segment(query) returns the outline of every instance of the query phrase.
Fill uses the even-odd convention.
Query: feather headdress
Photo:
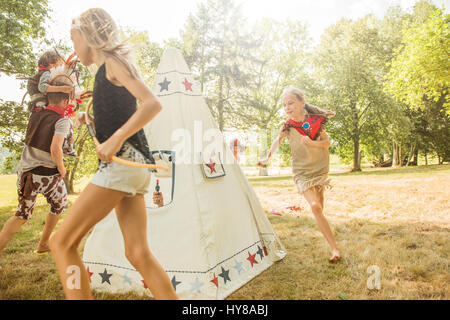
[[[67,64],[65,63],[61,65],[54,67],[49,70],[51,74],[50,80],[50,84],[58,86],[59,85],[65,85],[74,87],[75,98],[79,98],[81,95],[81,89],[78,82],[78,76],[77,71],[73,68],[73,64]]]

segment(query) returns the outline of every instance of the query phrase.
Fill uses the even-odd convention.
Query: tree
[[[27,75],[33,72],[36,58],[33,49],[33,40],[37,38],[43,38],[45,34],[44,22],[48,17],[48,0],[31,0],[27,1],[17,0],[0,0],[0,38],[2,39],[0,43],[0,72],[10,75],[15,74]]]
[[[25,133],[28,121],[29,114],[17,103],[9,101],[6,102],[0,99],[0,146],[8,150],[8,154],[2,161],[2,171],[12,173],[16,165],[21,153],[23,144],[22,142],[25,136]]]
[[[299,22],[278,22],[268,19],[264,19],[253,27],[252,36],[259,45],[250,51],[252,59],[242,66],[244,72],[250,76],[245,87],[239,89],[231,107],[232,113],[234,115],[232,124],[234,128],[255,129],[261,133],[260,141],[263,146],[269,147],[280,128],[280,124],[285,117],[281,110],[281,97],[283,90],[289,86],[295,85],[307,91],[311,88],[312,79],[306,71],[308,63],[308,52],[311,40],[307,34],[306,26]],[[289,148],[280,148],[280,150],[288,152]],[[261,173],[265,171],[261,169]]]
[[[250,76],[246,86],[239,91],[235,103],[232,107],[235,116],[234,126],[245,128],[255,127],[264,130],[269,130],[272,124],[280,122],[281,96],[284,89],[291,85],[296,85],[302,88],[309,87],[310,82],[309,76],[306,71],[307,65],[308,50],[311,39],[307,36],[306,27],[300,23],[279,23],[273,20],[265,19],[255,26],[252,34],[260,44],[252,50],[252,59],[243,66]]]
[[[44,23],[48,17],[48,2],[35,0],[28,1],[12,0],[0,0],[0,72],[9,75],[29,75],[35,70],[36,62],[36,58],[34,50],[34,39],[43,37],[45,33]],[[3,164],[8,170],[12,170],[21,152],[21,142],[24,136],[29,114],[23,110],[19,104],[11,101],[5,101],[0,99],[0,146],[9,150],[9,154],[4,160]]]
[[[443,106],[450,115],[450,97],[449,93],[450,81],[450,60],[449,56],[450,40],[450,15],[446,14],[438,8],[425,23],[418,24],[416,23],[411,27],[403,31],[402,44],[395,52],[396,56],[391,65],[390,71],[387,77],[386,90],[394,96],[397,100],[405,103],[413,108],[424,108],[429,101],[437,102],[443,98],[444,100]]]
[[[389,69],[385,76],[384,90],[394,98],[394,103],[402,106],[404,115],[408,117],[409,126],[402,125],[393,130],[394,144],[394,165],[411,164],[416,164],[419,153],[426,155],[435,152],[440,159],[447,159],[449,141],[448,136],[448,117],[444,111],[450,112],[448,91],[449,83],[449,69],[448,48],[450,43],[449,34],[449,19],[441,11],[426,0],[417,2],[411,15],[404,14],[402,24],[403,28],[402,32],[396,32],[397,46],[392,51],[390,60],[387,66]],[[401,159],[400,154],[405,154],[409,151],[407,159]],[[401,140],[396,138],[400,132],[402,136]],[[410,133],[405,132],[405,128],[409,128]]]
[[[136,60],[137,65],[138,65],[145,82],[150,86],[154,77],[162,55],[163,49],[158,43],[150,41],[147,31],[137,31],[130,29],[126,29],[123,33],[123,37],[129,41],[127,41],[134,49],[134,53]]]
[[[320,77],[323,84],[323,95],[320,99],[324,105],[336,111],[336,117],[329,123],[328,128],[337,146],[336,150],[340,156],[348,159],[351,154],[353,165],[352,171],[361,171],[361,142],[369,143],[373,133],[379,131],[378,113],[393,113],[382,90],[382,67],[386,53],[383,40],[379,33],[378,22],[375,17],[369,15],[355,22],[343,19],[326,30],[316,51],[314,62],[316,75]]]
[[[241,66],[250,59],[248,52],[255,44],[250,40],[250,36],[246,30],[245,20],[242,15],[240,6],[236,5],[233,0],[207,0],[198,6],[198,11],[194,14],[189,16],[185,29],[181,34],[182,41],[185,45],[182,51],[186,54],[187,61],[191,63],[192,71],[196,73],[199,80],[212,114],[218,123],[219,129],[223,130],[232,117],[230,109],[238,89],[246,85],[249,76],[243,72]]]

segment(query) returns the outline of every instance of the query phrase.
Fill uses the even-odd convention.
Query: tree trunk
[[[268,176],[268,171],[267,166],[259,166],[259,176]],[[267,157],[268,151],[269,150],[264,150],[262,153],[262,157],[260,158],[264,158]]]
[[[271,138],[271,130],[266,129],[268,128],[263,128],[266,134],[265,141],[265,148],[267,148],[263,151],[262,152],[262,157],[260,158],[264,158],[267,157],[272,143]],[[267,166],[259,166],[259,176],[268,176],[268,170]],[[272,158],[273,160],[273,156],[272,154]]]
[[[204,85],[206,81],[205,80],[205,65],[204,61],[205,53],[204,55],[205,48],[203,45],[202,47],[201,58],[202,56],[200,71],[200,79],[201,89],[201,93],[204,94]]]
[[[355,136],[354,139],[354,155],[352,172],[357,172],[361,171],[361,155],[359,141],[359,136]]]
[[[399,145],[398,143],[398,166],[401,167],[403,166],[403,157],[402,146],[401,141]]]
[[[79,164],[81,156],[84,150],[84,145],[89,136],[86,131],[84,132],[82,131],[78,134],[82,136],[77,144],[78,146],[76,152],[78,156],[75,160],[72,170],[67,170],[67,173],[65,179],[64,179],[66,186],[68,194],[73,194],[74,192],[74,187],[75,175],[77,171]]]
[[[414,166],[418,166],[419,150],[419,149],[416,145],[416,148],[414,154],[413,162],[412,163]]]
[[[410,153],[409,153],[407,162],[406,166],[409,166],[412,160],[415,153],[417,141],[416,143],[415,141],[413,145],[411,145]]]
[[[428,164],[427,153],[425,153],[424,157],[425,155],[425,165],[428,166]]]
[[[394,138],[393,141],[393,150],[392,163],[392,167],[398,167],[398,149],[397,144]]]
[[[222,44],[221,50],[220,63],[221,69],[220,67],[219,84],[219,92],[218,111],[218,115],[219,128],[223,133],[224,125],[224,107],[223,96],[224,76],[224,69],[223,65],[224,61],[224,48]]]
[[[66,184],[66,189],[68,194],[72,194],[73,192],[73,181],[71,184],[70,174],[71,176],[71,170],[66,170],[66,174],[63,180],[64,180],[65,186]]]

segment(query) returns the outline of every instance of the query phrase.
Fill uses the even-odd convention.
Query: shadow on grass
[[[357,172],[332,172],[328,175],[334,177],[349,176],[379,176],[402,175],[420,175],[436,173],[443,172],[450,172],[450,165],[431,165],[427,166],[408,167],[396,168],[371,168],[363,171]],[[283,181],[292,180],[292,175],[285,175],[281,176],[255,177],[248,177],[248,181],[252,183],[252,185],[262,185],[266,182],[279,181]]]
[[[379,223],[356,219],[346,222],[330,221],[344,257],[339,264],[328,263],[329,248],[324,238],[320,233],[312,216],[269,217],[275,230],[288,251],[288,255],[228,297],[228,301],[245,299],[254,300],[279,299],[290,300],[307,299],[449,299],[446,285],[448,278],[448,247],[447,240],[450,234],[448,229],[416,223]],[[51,255],[39,256],[33,254],[32,250],[38,239],[25,242],[15,250],[4,254],[4,269],[0,275],[0,299],[43,300],[65,299]],[[115,294],[94,292],[94,298],[100,300],[147,300],[152,298],[132,293]],[[366,285],[368,276],[367,267],[377,265],[381,269],[382,285],[381,290],[369,290]]]
[[[321,299],[449,299],[449,294],[446,283],[449,279],[448,270],[448,250],[447,240],[450,235],[449,229],[418,223],[379,223],[353,219],[349,222],[331,222],[343,259],[337,264],[329,264],[330,249],[325,239],[319,231],[313,218],[306,216],[297,217],[274,217],[270,219],[277,233],[289,253],[284,259],[276,263],[262,274],[231,295],[228,299],[284,299],[288,300]],[[368,266],[377,266],[381,273],[381,290],[371,290],[367,288]]]
[[[373,176],[377,176],[402,175],[419,175],[435,173],[444,172],[450,172],[450,165],[430,165],[428,166],[402,167],[400,168],[371,168],[367,170],[358,172],[348,172],[330,173],[329,176],[366,176],[364,175]]]

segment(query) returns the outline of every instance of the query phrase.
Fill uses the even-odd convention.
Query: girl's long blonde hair
[[[337,114],[336,113],[332,111],[319,108],[318,107],[307,104],[304,92],[299,89],[295,87],[292,86],[285,89],[282,94],[282,99],[288,94],[292,94],[296,96],[299,101],[301,101],[305,102],[305,110],[311,115],[317,115],[322,116],[327,118],[331,118],[335,116]]]
[[[135,61],[131,47],[122,41],[120,35],[120,31],[112,17],[103,9],[99,8],[90,8],[72,21],[72,29],[79,30],[89,46],[94,49],[99,50],[107,56],[112,57],[124,65],[132,76],[136,78],[140,78],[140,73]]]

